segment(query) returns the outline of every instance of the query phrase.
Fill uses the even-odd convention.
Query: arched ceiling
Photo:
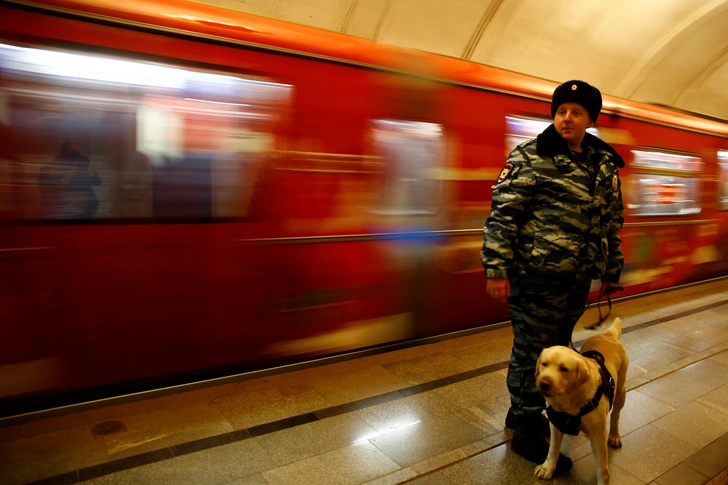
[[[312,0],[195,0],[204,3],[325,29],[384,43],[466,59],[558,82],[574,79],[583,79],[596,86],[604,93],[632,100],[660,104],[728,120],[728,0]]]

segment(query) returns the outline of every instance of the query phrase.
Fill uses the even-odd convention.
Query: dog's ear
[[[575,370],[574,389],[578,389],[586,384],[590,376],[589,370],[584,358],[577,359],[577,365]]]

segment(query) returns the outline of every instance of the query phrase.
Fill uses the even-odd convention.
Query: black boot
[[[548,419],[544,414],[540,414],[540,421],[538,424],[538,428],[544,438],[550,438],[550,427]],[[507,415],[505,420],[505,424],[506,428],[511,429],[516,429],[516,421],[513,413],[513,409],[511,406],[508,410]]]
[[[512,451],[530,461],[540,465],[545,461],[548,453],[549,443],[541,434],[539,428],[541,420],[541,415],[532,415],[516,416],[515,422],[516,427],[511,444]],[[571,459],[560,453],[557,463],[555,472],[565,472],[571,469],[573,464]]]

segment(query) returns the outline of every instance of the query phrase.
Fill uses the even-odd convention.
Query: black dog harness
[[[604,357],[600,352],[593,350],[582,353],[583,356],[595,360],[599,365],[599,369],[601,377],[601,383],[596,392],[595,396],[583,407],[576,416],[563,412],[555,411],[550,405],[546,410],[549,421],[561,431],[566,434],[577,436],[579,433],[578,427],[581,421],[581,417],[587,414],[597,408],[602,396],[605,395],[609,398],[609,408],[611,411],[615,388],[615,383],[613,378],[607,369],[604,363]]]

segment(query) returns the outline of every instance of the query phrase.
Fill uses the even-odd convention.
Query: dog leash
[[[620,285],[611,285],[604,288],[595,299],[587,302],[582,315],[595,303],[596,303],[599,314],[598,320],[594,323],[589,325],[585,325],[583,329],[594,330],[600,327],[605,320],[610,316],[612,308],[611,295],[617,292],[624,290],[624,287]],[[606,299],[608,306],[606,313],[602,314],[601,304],[604,298]],[[572,349],[578,352],[573,344],[571,337],[570,338],[569,343]]]
[[[622,286],[618,285],[604,287],[604,291],[600,291],[600,293],[595,300],[587,303],[584,312],[594,303],[596,302],[599,314],[599,318],[597,322],[586,326],[583,328],[590,330],[600,327],[605,320],[610,316],[612,308],[611,295],[617,292],[625,290]],[[608,308],[606,313],[602,315],[601,303],[605,297],[608,304]]]

